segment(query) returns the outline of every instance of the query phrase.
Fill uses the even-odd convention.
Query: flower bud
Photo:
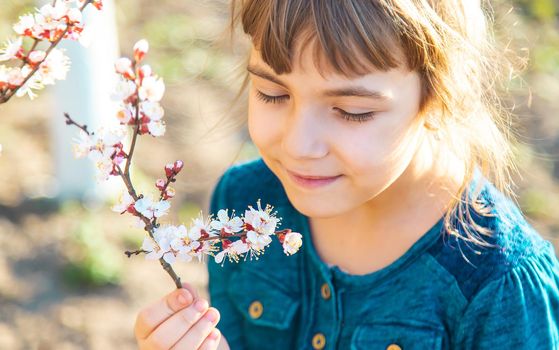
[[[45,59],[46,55],[46,52],[41,50],[35,50],[30,53],[28,57],[29,61],[33,64],[37,64]]]
[[[173,171],[174,169],[175,174],[178,174],[182,169],[184,165],[183,161],[179,160],[177,160],[176,162],[175,160]]]
[[[174,164],[170,163],[165,166],[165,172],[168,179],[174,175]]]
[[[134,46],[134,57],[136,61],[136,62],[140,62],[148,51],[149,49],[149,45],[146,39],[140,39]]]
[[[149,132],[149,130],[147,126],[147,124],[141,124],[139,128],[139,132],[137,132],[141,135],[145,134]]]
[[[278,232],[280,233],[276,233],[276,235],[280,243],[283,244],[285,239],[285,236],[288,234],[285,232]]]
[[[175,189],[171,187],[167,187],[167,188],[164,194],[164,199],[166,199],[173,198],[176,194],[176,193]]]
[[[156,186],[159,190],[163,190],[165,187],[166,181],[163,179],[158,179],[156,182]]]
[[[138,212],[134,206],[134,203],[130,204],[127,208],[126,211],[134,215],[137,215],[138,213]]]
[[[93,5],[97,10],[101,10],[103,6],[102,0],[94,0],[92,4],[93,4]]]
[[[132,63],[130,59],[125,57],[123,57],[118,59],[115,63],[115,68],[116,72],[122,75],[126,78],[129,79],[133,79],[135,75],[132,69]]]

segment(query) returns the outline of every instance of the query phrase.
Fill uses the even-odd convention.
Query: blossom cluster
[[[134,62],[125,57],[118,59],[115,65],[116,72],[119,74],[119,80],[116,88],[112,95],[113,99],[121,101],[121,107],[117,114],[117,118],[122,125],[135,125],[139,118],[139,127],[138,134],[142,135],[148,133],[153,136],[163,136],[165,132],[165,123],[161,120],[165,112],[159,103],[162,98],[165,90],[165,86],[163,80],[153,73],[151,67],[147,64],[137,67],[143,59],[149,48],[149,43],[145,40],[141,40],[134,45]]]
[[[185,164],[179,160],[164,166],[164,177],[155,180],[155,188],[159,194],[158,198],[137,193],[130,178],[129,170],[138,136],[148,134],[154,137],[162,136],[165,132],[164,111],[160,104],[165,88],[163,80],[154,73],[149,65],[141,63],[150,48],[147,40],[140,40],[134,46],[134,59],[120,58],[115,63],[115,70],[120,78],[112,97],[120,102],[120,106],[115,115],[118,126],[111,128],[100,128],[94,132],[90,132],[85,125],[80,125],[66,114],[66,123],[80,127],[80,136],[74,145],[74,153],[76,157],[88,157],[96,164],[98,180],[106,180],[112,176],[119,176],[127,187],[111,210],[123,214],[127,213],[136,217],[147,233],[141,249],[133,254],[146,253],[146,258],[159,260],[164,264],[171,265],[177,261],[190,261],[196,257],[200,262],[203,255],[212,255],[217,263],[223,262],[226,256],[231,261],[238,262],[241,255],[258,257],[272,241],[272,237],[276,236],[280,242],[286,255],[293,255],[302,245],[301,235],[288,229],[276,231],[277,226],[281,219],[277,218],[268,204],[263,210],[259,201],[256,209],[249,205],[243,216],[235,216],[233,211],[230,218],[227,208],[219,210],[215,218],[211,215],[205,218],[200,214],[188,228],[184,225],[159,224],[158,220],[167,215],[171,206],[169,200],[175,196],[175,190],[172,186]],[[174,279],[179,288],[178,277]],[[216,245],[221,242],[221,251]],[[127,142],[131,138],[130,146]],[[165,269],[173,276],[169,269]]]
[[[53,85],[56,80],[64,80],[69,69],[70,61],[63,51],[54,47],[63,39],[81,41],[84,29],[82,14],[83,9],[90,3],[99,10],[102,8],[102,0],[61,0],[44,5],[33,13],[22,15],[13,27],[14,32],[19,36],[15,39],[9,39],[0,50],[0,62],[13,61],[18,63],[10,67],[0,63],[0,103],[4,103],[14,94],[19,97],[27,95],[32,99],[37,96],[35,91],[43,89],[47,85]],[[24,37],[34,40],[32,46],[26,50],[24,46]],[[49,47],[42,49],[38,47],[42,41],[49,42]]]
[[[87,157],[94,162],[97,172],[97,177],[98,181],[106,180],[111,176],[117,176],[120,172],[120,167],[127,155],[123,149],[123,143],[128,134],[128,130],[123,127],[106,128],[102,127],[95,132],[89,133],[83,130],[80,131],[80,138],[73,146],[74,155],[78,158]]]
[[[121,164],[130,156],[123,150],[123,141],[128,137],[130,129],[128,126],[134,126],[136,135],[149,134],[155,137],[163,136],[166,128],[163,118],[164,111],[159,102],[163,95],[165,88],[163,80],[153,73],[149,65],[140,65],[149,48],[147,40],[141,40],[134,45],[135,62],[127,58],[119,58],[115,64],[115,70],[120,77],[111,98],[121,104],[115,118],[119,121],[119,126],[109,127],[102,127],[91,133],[86,130],[82,129],[79,138],[73,147],[75,156],[79,158],[86,156],[94,162],[97,170],[97,179],[101,181],[106,180],[111,176],[119,176],[122,172]]]
[[[217,219],[211,218],[205,221],[202,217],[196,218],[188,230],[184,225],[176,226],[168,225],[157,228],[154,233],[154,238],[146,237],[141,248],[150,253],[146,255],[146,259],[158,259],[162,258],[172,265],[176,260],[189,262],[194,256],[201,260],[202,254],[211,254],[216,250],[215,243],[221,237],[223,250],[214,255],[216,263],[222,263],[227,256],[230,261],[238,261],[241,255],[258,257],[271,242],[279,219],[269,213],[269,209],[263,210],[258,202],[258,210],[250,206],[241,217],[237,216],[229,217],[227,209],[218,210]],[[302,244],[301,235],[296,232],[286,231],[280,239],[285,255],[291,255],[298,251]],[[228,239],[233,236],[241,238],[234,241]]]

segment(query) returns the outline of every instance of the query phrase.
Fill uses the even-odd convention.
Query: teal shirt
[[[282,219],[278,229],[289,228],[303,235],[303,244],[298,253],[287,257],[276,237],[258,259],[217,264],[211,256],[208,262],[210,303],[220,311],[221,319],[218,326],[233,350],[300,349],[397,349],[410,350],[463,349],[498,349],[559,350],[559,264],[552,243],[542,238],[527,222],[519,209],[484,178],[482,196],[493,208],[493,218],[475,216],[476,222],[494,230],[495,235],[485,240],[500,247],[493,248],[474,247],[482,254],[477,254],[462,240],[441,233],[442,219],[430,229],[403,255],[386,267],[366,275],[350,275],[336,266],[329,266],[320,259],[312,243],[308,219],[291,205],[279,180],[259,157],[258,159],[230,167],[216,185],[211,198],[210,212],[215,213],[223,207],[240,214],[260,198],[262,205],[271,204]]]

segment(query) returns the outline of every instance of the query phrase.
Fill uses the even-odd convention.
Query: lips
[[[336,181],[336,180],[343,175],[331,176],[326,176],[304,175],[294,172],[287,170],[287,172],[293,182],[302,187],[307,188],[314,188],[324,186]]]
[[[317,176],[303,175],[299,173],[287,170],[290,172],[290,173],[296,176],[304,179],[313,180],[323,180],[332,179],[340,176],[341,175],[333,176]]]

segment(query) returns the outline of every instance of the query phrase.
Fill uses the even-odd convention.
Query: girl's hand
[[[135,338],[141,350],[166,350],[170,349],[201,350],[224,350],[229,348],[226,341],[221,339],[221,334],[216,327],[220,317],[218,310],[209,306],[206,300],[198,297],[193,288],[188,283],[183,283],[183,288],[175,290],[153,304],[141,310],[137,317],[134,329]]]

